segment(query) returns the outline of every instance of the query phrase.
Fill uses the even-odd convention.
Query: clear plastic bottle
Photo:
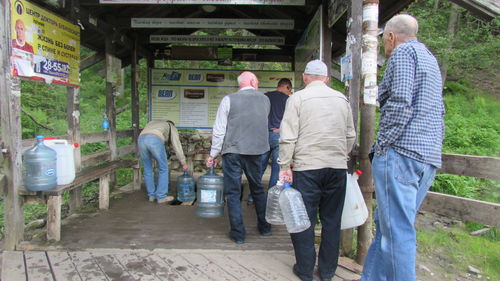
[[[291,233],[296,233],[301,232],[309,228],[311,224],[300,192],[295,189],[291,187],[289,183],[285,183],[282,191],[279,198],[280,208],[281,208],[285,224],[288,232]]]
[[[281,210],[279,200],[280,195],[283,189],[283,185],[282,181],[278,181],[277,184],[269,189],[268,194],[266,208],[265,218],[268,223],[276,225],[283,225],[285,224]]]
[[[24,152],[23,157],[23,175],[24,185],[27,190],[34,191],[40,191],[49,190],[55,188],[57,185],[56,160],[57,160],[56,151],[44,145],[43,136],[37,136],[36,139],[37,143],[31,148]]]

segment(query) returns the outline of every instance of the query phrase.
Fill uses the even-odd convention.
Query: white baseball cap
[[[309,75],[328,76],[328,72],[326,64],[320,60],[316,59],[318,60],[313,60],[307,63],[304,73]]]

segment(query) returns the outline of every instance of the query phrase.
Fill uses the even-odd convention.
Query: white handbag
[[[353,174],[347,174],[347,179],[345,200],[341,220],[341,229],[347,229],[356,227],[361,225],[365,222],[368,217],[368,210],[364,201],[364,199],[357,181],[362,171],[358,170]]]

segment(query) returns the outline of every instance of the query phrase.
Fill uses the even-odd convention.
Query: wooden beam
[[[448,154],[442,154],[442,168],[438,170],[438,172],[480,178],[500,180],[500,157],[471,156],[471,155]]]
[[[449,0],[466,9],[479,18],[484,20],[489,21],[493,19],[499,15],[498,1],[494,0],[489,0],[491,1],[485,0],[480,1],[470,0]]]
[[[450,195],[433,192],[429,192],[424,201],[421,207],[421,210],[435,213],[449,218],[453,218],[465,222],[474,222],[490,226],[500,227],[500,204],[459,197]]]
[[[0,153],[4,153],[2,166],[6,181],[7,187],[4,194],[4,223],[5,229],[4,250],[15,250],[19,242],[22,241],[24,233],[24,217],[23,200],[19,195],[19,191],[22,187],[22,174],[21,170],[22,162],[21,129],[21,104],[20,100],[21,92],[21,80],[17,77],[12,77],[10,67],[11,48],[7,47],[11,45],[11,1],[0,1],[0,35],[0,47],[0,63],[2,66],[0,69],[0,119],[1,135],[4,136],[0,145]]]
[[[60,241],[61,219],[61,213],[62,195],[57,195],[53,196],[48,196],[47,207],[47,240]]]
[[[137,144],[140,131],[140,122],[139,113],[140,109],[139,102],[138,76],[139,75],[138,54],[138,40],[136,36],[134,39],[134,47],[132,51],[131,74],[131,117],[131,125],[133,132],[133,144],[137,149]],[[138,153],[135,154],[138,156]]]
[[[100,53],[97,53],[89,57],[87,57],[82,60],[80,64],[80,71],[82,71],[104,60],[105,59],[104,55]]]
[[[110,174],[100,177],[99,184],[99,208],[100,210],[104,210],[109,209],[109,204],[110,184]]]
[[[76,143],[80,144],[81,140],[80,127],[80,98],[79,94],[80,88],[78,87],[67,87],[67,117],[68,127],[67,134],[72,138],[72,143]],[[70,210],[73,211],[82,207],[82,188],[78,187],[70,192]],[[75,171],[78,172],[81,170],[81,150],[79,145],[74,148],[74,155]]]
[[[375,130],[375,106],[361,101],[360,112],[360,137],[359,158],[360,168],[363,173],[359,180],[359,184],[362,191],[365,202],[369,211],[369,216],[366,222],[358,228],[358,244],[356,260],[359,264],[363,264],[372,239],[372,210],[374,186],[373,185],[371,164],[369,160],[368,155],[374,140]],[[377,19],[374,24],[372,20],[361,17],[364,13],[357,10],[361,7],[356,4],[356,11],[362,19],[362,36],[356,32],[356,41],[361,42],[365,36],[373,35],[371,28],[367,29],[368,25],[371,27],[376,26]],[[360,64],[353,68],[353,73],[358,72],[354,75],[360,75],[361,78],[358,90],[359,98],[362,95],[361,90],[366,78],[361,71],[362,62],[360,60]],[[368,5],[376,5],[378,11],[378,0],[372,0],[370,1],[352,1],[355,2],[362,2],[362,10]],[[352,52],[353,59],[361,53],[360,52]],[[363,54],[367,51],[363,48]],[[351,17],[355,18],[354,13]],[[353,10],[354,12],[354,3]]]

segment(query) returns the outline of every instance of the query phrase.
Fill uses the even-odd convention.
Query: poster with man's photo
[[[41,80],[47,83],[56,83],[73,86],[79,86],[80,42],[80,31],[79,27],[29,2],[21,0],[14,0],[11,12],[11,31],[12,41],[11,46],[12,50],[11,61],[11,74],[15,76]]]

